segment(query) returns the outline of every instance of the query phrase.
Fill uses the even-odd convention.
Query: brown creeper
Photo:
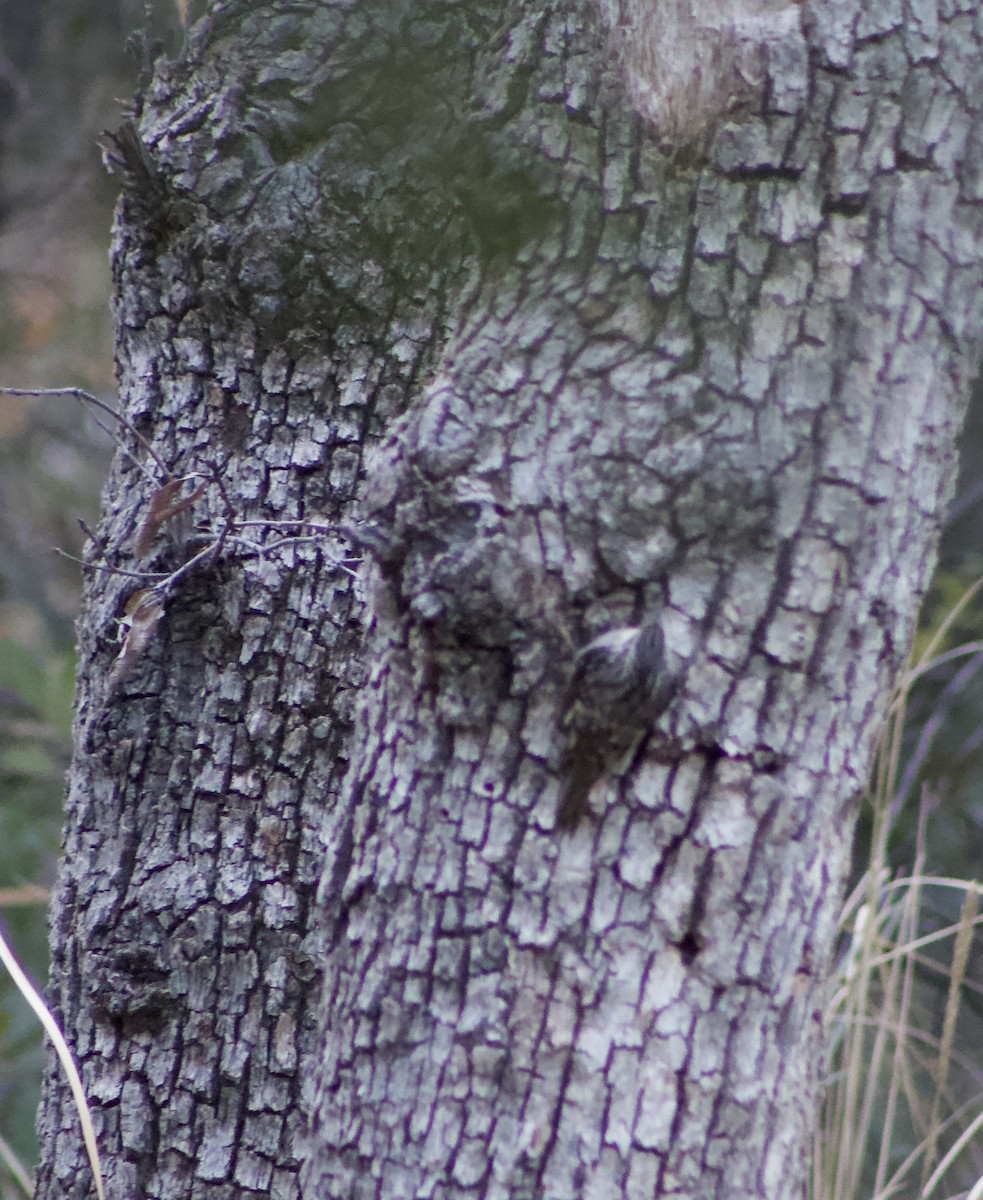
[[[663,633],[658,620],[653,620],[642,626],[611,630],[590,642],[579,652],[569,688],[563,724],[568,739],[561,768],[563,783],[556,824],[562,828],[573,828],[586,811],[590,789],[619,756],[627,751],[643,732],[651,728],[670,703],[677,679],[667,668]]]

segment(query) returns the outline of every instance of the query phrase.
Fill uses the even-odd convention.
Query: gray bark
[[[981,149],[974,127],[983,63],[977,4],[645,4],[380,3],[215,7],[177,64],[159,64],[138,115],[142,149],[121,154],[126,183],[114,241],[119,371],[123,405],[174,475],[208,474],[198,519],[339,521],[366,554],[357,585],[346,568],[344,535],[237,525],[215,559],[181,580],[138,662],[117,682],[109,634],[135,581],[93,572],[82,620],[77,746],[53,931],[52,995],[84,1066],[116,1197],[330,1197],[801,1196],[823,1055],[822,1008],[855,805],[928,577],[980,334]],[[657,705],[585,723],[580,648],[601,632],[657,622],[666,646]],[[131,549],[155,487],[122,455],[107,490],[101,537],[118,566],[175,566],[196,550],[168,526],[139,565]],[[89,1194],[65,1091],[52,1074],[41,1118],[46,1154],[39,1197]],[[573,737],[596,737],[597,774],[572,829],[556,820]]]

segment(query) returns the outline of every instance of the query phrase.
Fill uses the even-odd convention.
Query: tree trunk
[[[225,3],[197,26],[179,63],[162,62],[113,153],[125,183],[114,240],[119,377],[124,411],[158,456],[128,434],[106,492],[101,565],[171,573],[211,544],[195,567],[133,600],[146,581],[92,569],[80,626],[79,710],[63,864],[53,911],[52,999],[83,1063],[113,1197],[702,1197],[803,1195],[823,1049],[822,1010],[856,803],[929,574],[981,331],[981,16],[976,4],[711,3],[336,0],[316,5]],[[40,1120],[46,1149],[38,1197],[90,1195],[66,1087],[51,1073]],[[120,658],[111,633],[129,599],[132,625]]]

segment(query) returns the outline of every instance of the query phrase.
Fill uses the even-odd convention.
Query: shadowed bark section
[[[112,688],[116,622],[138,582],[93,570],[82,617],[76,753],[68,802],[65,854],[53,911],[52,997],[82,1061],[113,1196],[295,1196],[318,1036],[314,1016],[320,966],[309,945],[312,894],[325,853],[321,826],[346,768],[352,697],[364,677],[358,658],[360,601],[347,540],[325,532],[352,502],[361,468],[363,439],[405,405],[432,347],[442,265],[415,246],[391,245],[406,174],[395,150],[413,129],[391,128],[364,98],[387,73],[401,18],[380,5],[377,26],[325,6],[303,15],[274,5],[262,12],[233,7],[195,30],[183,63],[160,62],[136,113],[136,133],[124,126],[115,142],[124,186],[114,238],[118,370],[125,411],[173,474],[207,483],[185,524],[166,521],[147,555],[134,547],[165,481],[138,445],[119,458],[107,489],[100,537],[115,568],[172,571],[225,529],[221,553],[182,580],[138,663]],[[90,1195],[71,1100],[54,1074],[40,1120],[44,1147],[39,1196]],[[439,196],[421,217],[420,240],[448,214]],[[343,77],[350,112],[335,101]],[[412,48],[400,67],[412,79]]]
[[[160,486],[121,456],[108,487],[101,536],[119,567],[172,570],[202,546],[193,522],[222,534],[216,555],[182,580],[140,662],[110,695],[114,623],[136,585],[130,577],[93,573],[83,614],[77,743],[53,932],[53,996],[85,1069],[114,1194],[169,1197],[298,1196],[339,1198],[801,1195],[822,1051],[822,1000],[857,795],[928,575],[980,332],[980,151],[971,129],[981,67],[979,17],[953,11],[902,23],[846,5],[757,6],[727,32],[698,6],[666,5],[666,17],[716,31],[742,81],[732,100],[700,90],[693,129],[638,89],[659,48],[617,41],[631,4],[379,3],[225,7],[197,28],[181,63],[159,63],[137,115],[114,243],[121,392],[128,413],[174,475],[208,483],[184,532],[169,523],[141,561],[132,549]],[[572,704],[601,709],[577,652],[604,632],[657,625],[671,688],[648,687],[611,728],[579,821],[556,822],[573,733]],[[53,1076],[41,1120],[47,1149],[39,1197],[89,1194],[67,1096]],[[349,534],[367,557],[355,580]]]

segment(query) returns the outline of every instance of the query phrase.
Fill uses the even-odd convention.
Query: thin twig
[[[15,396],[48,397],[55,396],[72,396],[81,403],[88,403],[106,413],[131,434],[159,467],[165,482],[170,480],[171,474],[163,461],[147,440],[124,415],[115,409],[111,405],[81,388],[71,387],[36,389],[15,388],[0,386],[0,394]],[[145,467],[131,454],[134,462],[144,471]]]
[[[297,527],[309,527],[321,530],[326,533],[341,532],[336,527],[320,518],[274,520],[274,519],[257,518],[237,521],[237,527],[243,528],[255,526],[274,529]]]
[[[53,552],[59,556],[90,570],[95,570],[110,574],[137,579],[151,584],[155,580],[164,580],[168,578],[167,574],[162,572],[142,572],[128,570],[110,565],[108,563],[88,562],[58,547],[53,547]]]
[[[225,511],[226,525],[227,532],[235,522],[235,510],[226,490],[223,477],[217,466],[212,465],[208,476],[216,486]]]
[[[278,539],[277,541],[264,544],[238,535],[230,532],[229,540],[239,545],[244,546],[256,557],[262,557],[284,547],[319,543],[321,539],[315,536],[294,536]]]
[[[112,444],[119,444],[118,439],[118,434],[105,422],[101,418],[96,412],[90,412],[89,417]],[[140,462],[128,447],[121,446],[121,448],[139,468],[144,471],[148,478],[153,479],[152,475],[148,473]]]
[[[97,550],[101,559],[108,562],[108,555],[105,544],[82,518],[77,518],[78,525],[82,531]]]
[[[154,586],[154,590],[160,595],[164,595],[172,589],[174,585],[201,563],[211,558],[217,557],[226,538],[227,534],[224,530],[216,540],[210,543],[181,566]]]
[[[304,545],[318,544],[323,540],[316,535],[284,538],[265,546],[246,538],[238,536],[233,533],[229,535],[229,540],[241,546],[247,547],[248,553],[242,557],[262,558],[278,550]],[[356,578],[358,573],[349,564],[350,559],[346,558],[332,559],[330,564]]]

